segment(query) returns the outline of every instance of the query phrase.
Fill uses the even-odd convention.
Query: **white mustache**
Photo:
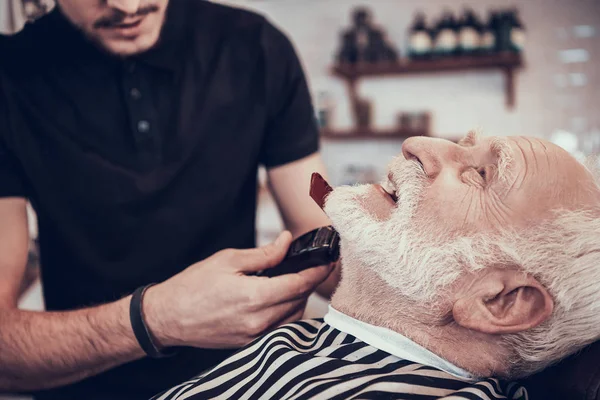
[[[418,163],[404,159],[404,157],[400,156],[393,159],[388,168],[389,172],[386,180],[382,181],[382,186],[394,188],[398,199],[397,206],[392,212],[393,218],[400,229],[406,229],[416,210],[427,183],[425,173]],[[348,235],[362,231],[363,236],[368,228],[374,220],[370,213],[366,212],[364,202],[360,200],[365,198],[371,189],[371,185],[339,186],[327,197],[324,209],[336,225],[348,225]],[[356,215],[357,219],[343,218],[349,215]],[[359,224],[361,229],[352,229],[352,225]],[[338,226],[343,231],[346,227]],[[376,230],[380,230],[384,227],[380,226]]]
[[[416,162],[411,160],[407,160],[402,156],[397,156],[389,165],[389,170],[388,179],[396,189],[396,195],[398,199],[398,209],[405,213],[407,212],[414,213],[425,187],[427,182],[425,173],[420,165]]]

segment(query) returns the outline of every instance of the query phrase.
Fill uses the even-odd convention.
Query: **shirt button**
[[[145,120],[138,121],[137,128],[140,133],[147,133],[150,129],[150,124],[149,122]]]
[[[135,72],[136,66],[135,62],[131,61],[126,63],[126,68],[127,72],[131,73]]]
[[[136,88],[132,88],[130,91],[130,93],[131,97],[135,100],[137,100],[141,98],[141,94],[140,90]]]

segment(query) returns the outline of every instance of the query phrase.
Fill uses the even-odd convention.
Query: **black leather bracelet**
[[[150,284],[139,288],[133,293],[130,303],[130,319],[134,334],[140,346],[149,357],[154,358],[162,358],[174,356],[177,352],[173,350],[167,352],[161,351],[157,345],[154,342],[144,319],[142,307],[143,301],[143,297],[147,289],[155,284]]]

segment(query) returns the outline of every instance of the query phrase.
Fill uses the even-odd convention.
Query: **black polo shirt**
[[[171,0],[160,43],[148,53],[125,59],[110,56],[93,46],[56,10],[13,36],[0,36],[0,197],[16,196],[29,198],[38,214],[44,294],[47,310],[66,310],[114,301],[146,283],[162,281],[223,248],[249,248],[255,246],[255,218],[258,166],[275,167],[317,152],[318,136],[311,102],[302,69],[290,41],[264,18],[253,13],[200,0]],[[230,352],[188,349],[173,359],[136,361],[67,388],[38,394],[38,399],[145,399],[221,361]]]

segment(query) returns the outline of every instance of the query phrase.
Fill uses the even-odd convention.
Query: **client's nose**
[[[433,177],[437,176],[445,163],[453,143],[447,140],[437,138],[419,137],[412,137],[407,139],[403,142],[402,149],[403,156],[408,160],[415,160],[422,164],[424,170],[429,177]]]

